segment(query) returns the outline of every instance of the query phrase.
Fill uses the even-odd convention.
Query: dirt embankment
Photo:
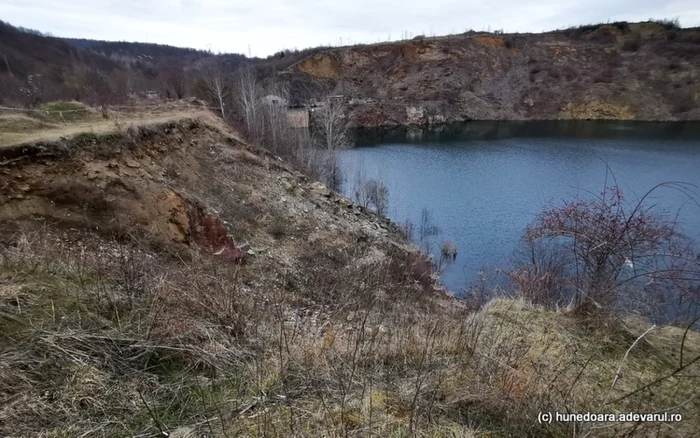
[[[303,229],[305,243],[331,238],[331,234],[355,235],[364,240],[379,239],[383,244],[407,252],[416,264],[416,279],[427,285],[433,283],[428,263],[421,262],[416,250],[406,243],[393,223],[365,210],[292,169],[265,151],[251,149],[239,140],[204,120],[194,118],[129,128],[101,134],[81,134],[71,139],[23,144],[0,149],[0,221],[7,224],[22,224],[36,219],[57,227],[91,230],[105,236],[117,236],[137,232],[162,245],[201,249],[232,262],[238,262],[256,248],[272,252],[279,242],[266,229],[276,228],[273,234],[294,234],[299,226]],[[295,253],[299,251],[298,244],[286,248]]]
[[[241,252],[226,235],[225,224],[208,212],[206,205],[194,198],[189,198],[184,190],[173,187],[168,180],[175,177],[182,187],[201,185],[205,170],[198,161],[191,159],[196,149],[196,137],[203,135],[206,130],[199,122],[193,120],[125,132],[105,135],[81,135],[71,140],[33,144],[4,149],[0,153],[6,163],[0,171],[0,185],[2,189],[0,200],[0,221],[21,221],[31,218],[39,218],[65,226],[96,230],[109,235],[139,230],[163,241],[179,244],[197,244],[211,251],[217,251],[233,262],[241,258]]]
[[[634,23],[583,28],[544,34],[467,34],[390,43],[329,49],[312,55],[288,69],[280,78],[294,82],[293,90],[311,90],[320,79],[336,94],[346,96],[349,121],[356,126],[388,126],[439,123],[472,120],[611,119],[638,120],[700,120],[700,29],[668,30],[656,23]]]

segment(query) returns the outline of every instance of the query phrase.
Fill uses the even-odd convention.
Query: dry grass
[[[48,123],[31,117],[25,114],[9,113],[11,114],[0,114],[0,132],[7,133],[24,133],[33,132],[38,130],[56,128],[53,124]]]
[[[299,289],[286,273],[262,289],[254,286],[259,274],[199,256],[185,263],[166,259],[136,241],[122,243],[45,231],[19,234],[3,243],[0,270],[0,398],[0,433],[4,436],[78,436],[89,432],[111,436],[155,436],[161,433],[206,433],[216,436],[570,436],[591,430],[597,436],[652,433],[659,424],[537,424],[538,411],[653,412],[672,408],[685,414],[686,422],[669,426],[684,437],[699,425],[692,413],[697,407],[697,366],[619,402],[614,400],[676,369],[678,348],[685,335],[685,363],[700,354],[700,335],[670,326],[649,334],[631,352],[615,390],[610,389],[623,356],[636,337],[648,327],[636,320],[592,328],[561,313],[542,310],[518,301],[495,300],[474,315],[422,296],[391,256],[376,265],[346,263],[360,254],[348,254],[334,280],[324,268]],[[660,429],[660,436],[671,436],[670,430]]]
[[[46,110],[52,113],[44,113],[40,110],[15,112],[3,111],[0,115],[0,147],[4,147],[27,143],[47,142],[63,138],[69,139],[83,133],[104,134],[122,131],[134,126],[152,125],[192,118],[200,119],[222,130],[226,129],[223,123],[207,110],[173,104],[155,108],[134,109],[127,111],[108,110],[108,118],[104,118],[98,109],[87,108],[83,111],[77,108],[81,112],[73,113],[66,113],[60,116],[55,112],[58,104],[51,104]],[[76,111],[75,107],[62,105],[60,108],[66,107],[68,111]],[[79,118],[73,114],[80,114]]]

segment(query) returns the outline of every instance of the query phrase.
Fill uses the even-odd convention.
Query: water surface
[[[346,180],[343,191],[352,198],[355,176],[362,168],[367,178],[379,176],[389,187],[389,217],[398,223],[408,220],[418,225],[423,207],[428,208],[441,233],[433,239],[432,246],[437,249],[443,240],[453,240],[459,249],[455,263],[444,271],[441,278],[447,288],[458,293],[477,279],[480,271],[507,266],[525,228],[548,203],[601,192],[605,185],[613,185],[612,174],[630,202],[639,198],[655,185],[668,181],[683,181],[700,187],[700,123],[659,123],[567,122],[471,122],[434,130],[400,129],[387,132],[365,130],[356,132],[356,147],[341,153],[341,162]],[[700,237],[700,207],[678,191],[663,188],[650,197],[657,211],[677,220],[681,229],[694,238]]]

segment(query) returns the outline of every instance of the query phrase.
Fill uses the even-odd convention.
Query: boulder
[[[323,183],[317,182],[315,182],[311,184],[311,186],[310,191],[315,194],[325,197],[330,197],[331,193],[331,190],[326,187]]]

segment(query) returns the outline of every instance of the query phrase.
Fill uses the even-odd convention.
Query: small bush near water
[[[531,302],[551,308],[564,307],[576,312],[588,314],[615,314],[640,312],[645,315],[656,315],[668,299],[680,303],[674,318],[677,323],[690,323],[700,308],[700,298],[698,285],[700,269],[691,241],[679,233],[672,221],[658,213],[644,201],[651,193],[662,188],[679,190],[692,198],[691,188],[685,184],[670,183],[657,186],[638,201],[629,202],[618,187],[608,187],[597,196],[586,199],[577,199],[546,208],[527,229],[524,239],[520,267],[508,273],[516,292]]]

